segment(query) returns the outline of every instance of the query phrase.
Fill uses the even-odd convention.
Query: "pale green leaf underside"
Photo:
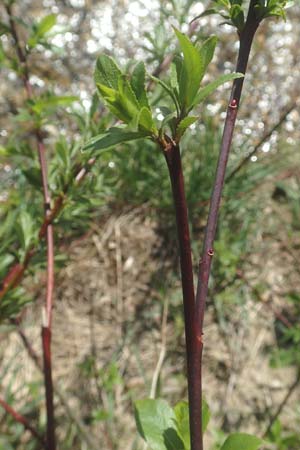
[[[157,400],[149,399],[136,401],[135,408],[135,414],[136,422],[139,433],[147,443],[152,450],[184,450],[183,442],[179,437],[174,427],[175,421],[175,413],[165,400],[155,399]]]

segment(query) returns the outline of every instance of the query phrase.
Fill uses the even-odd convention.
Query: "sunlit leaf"
[[[262,446],[263,442],[261,439],[251,435],[243,433],[234,433],[229,436],[225,441],[221,448],[221,450],[257,450]]]

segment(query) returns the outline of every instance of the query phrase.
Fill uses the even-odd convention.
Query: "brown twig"
[[[32,427],[26,418],[15,410],[14,408],[7,403],[4,399],[0,398],[0,404],[7,413],[13,417],[16,422],[18,422],[24,426],[24,428],[28,430],[32,435],[35,438],[43,445],[43,448],[45,446],[45,442],[43,438],[34,427]]]

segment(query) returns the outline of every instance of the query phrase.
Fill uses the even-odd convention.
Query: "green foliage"
[[[272,443],[276,445],[276,450],[297,450],[300,445],[300,438],[299,434],[289,432],[285,432],[279,419],[277,419],[273,424],[269,433],[268,434],[267,439]]]
[[[135,417],[138,431],[140,435],[147,443],[151,450],[190,450],[189,417],[188,403],[183,401],[177,403],[173,410],[165,400],[157,399],[146,399],[135,402]],[[233,433],[225,441],[220,450],[258,450],[263,444],[262,440],[254,436],[243,433]],[[203,433],[206,429],[210,418],[210,412],[207,404],[204,400],[202,407],[202,413]]]
[[[225,441],[220,450],[257,450],[262,447],[263,443],[264,442],[260,439],[254,436],[248,434],[242,433],[234,433],[229,436]]]
[[[146,399],[135,402],[135,415],[138,431],[141,437],[145,440],[152,450],[190,450],[189,424],[189,418],[188,403],[183,401],[178,403],[173,410],[165,400],[157,399]],[[203,402],[203,409],[202,413],[203,429],[205,430],[209,421],[210,415],[206,402]]]
[[[207,9],[193,20],[196,20],[207,15],[218,14],[226,21],[222,23],[231,25],[237,29],[240,34],[243,30],[245,25],[245,20],[246,14],[245,3],[248,7],[248,3],[243,0],[212,0],[212,6]],[[259,21],[272,16],[286,19],[286,14],[285,10],[291,6],[292,6],[293,2],[286,0],[257,0],[255,7],[255,12],[257,20]]]
[[[37,23],[33,24],[32,27],[31,33],[30,35],[27,43],[29,48],[32,49],[38,44],[43,43],[49,32],[55,25],[56,23],[57,17],[55,14],[51,14],[46,16]]]
[[[176,418],[176,423],[177,431],[184,445],[185,450],[190,450],[190,428],[188,402],[182,401],[175,405],[174,410]],[[210,418],[210,413],[209,408],[206,402],[207,401],[203,401],[202,406],[203,411],[202,412],[202,427],[203,433],[205,432],[209,422]]]
[[[180,45],[183,57],[177,55],[171,67],[171,75],[168,83],[153,76],[150,77],[158,83],[170,97],[175,107],[175,112],[168,108],[158,134],[157,126],[154,121],[145,87],[145,81],[146,73],[144,64],[140,62],[135,67],[131,76],[124,74],[111,57],[102,54],[97,60],[94,78],[99,95],[103,98],[109,109],[116,117],[126,124],[126,127],[112,127],[103,134],[93,138],[84,145],[83,150],[103,150],[121,143],[148,137],[156,141],[165,134],[164,126],[169,126],[173,137],[177,142],[181,139],[188,127],[196,121],[198,117],[187,117],[190,111],[198,104],[205,99],[218,87],[227,81],[242,77],[242,74],[230,74],[220,77],[200,90],[200,84],[213,57],[217,41],[216,37],[212,36],[203,43],[200,47],[193,44],[190,39],[178,30],[174,29]],[[161,107],[162,112],[167,108]]]

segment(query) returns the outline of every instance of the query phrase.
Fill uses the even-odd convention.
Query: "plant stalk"
[[[184,185],[184,180],[182,168],[180,150],[179,146],[169,142],[163,149],[164,154],[167,164],[172,187],[172,191],[175,210],[179,248],[184,311],[185,331],[187,362],[188,395],[189,401],[189,408],[191,439],[191,445],[193,450],[202,450],[202,447],[197,444],[201,442],[202,418],[201,409],[202,399],[201,382],[201,374],[200,367],[195,356],[202,353],[202,341],[196,338],[195,329],[195,294],[193,276],[193,269],[187,206]]]
[[[202,393],[202,372],[203,326],[205,307],[208,290],[208,284],[210,275],[212,259],[214,252],[213,247],[216,231],[221,198],[224,183],[227,164],[239,105],[244,81],[244,77],[234,80],[226,117],[220,151],[212,194],[211,198],[203,246],[202,255],[199,262],[198,281],[197,286],[195,312],[195,340],[201,342],[194,356],[195,360],[192,364],[196,367],[195,373],[201,373],[198,377],[199,388]],[[259,25],[259,21],[256,17],[254,7],[257,0],[251,0],[250,2],[248,14],[244,29],[239,35],[240,43],[236,72],[246,73],[250,53],[254,36]],[[191,450],[203,450],[203,432],[202,428],[196,432],[198,437],[196,442],[191,441]],[[200,394],[198,400],[201,410],[199,415],[202,416],[202,403],[199,402],[203,394]]]

